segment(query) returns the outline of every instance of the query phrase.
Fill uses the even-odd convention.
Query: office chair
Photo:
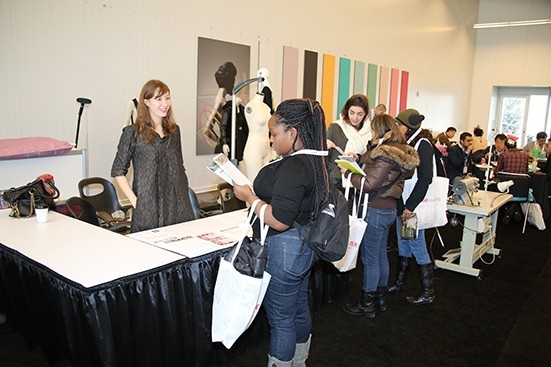
[[[190,200],[193,210],[195,219],[199,219],[199,218],[203,217],[201,209],[200,210],[198,199],[195,192],[194,191],[190,186],[188,191]]]
[[[508,190],[509,194],[514,195],[509,204],[505,205],[504,209],[505,215],[504,221],[507,221],[507,215],[510,221],[510,216],[516,213],[521,213],[520,203],[530,203],[534,202],[534,199],[530,189],[531,181],[529,174],[523,174],[503,172],[497,172],[495,175],[494,180],[498,182],[511,180],[515,183]],[[530,206],[528,204],[525,215],[522,233],[524,234],[529,212]]]
[[[87,223],[120,233],[127,233],[130,229],[130,223],[128,222],[107,221],[101,220],[93,204],[87,200],[77,196],[73,196],[66,200],[65,204],[68,212],[73,218],[83,221]]]
[[[118,198],[114,185],[107,179],[99,177],[90,177],[79,181],[78,186],[80,197],[90,202],[96,209],[100,218],[106,221],[112,221],[113,219],[112,214],[119,210],[123,212],[126,219],[127,225],[130,225],[129,212],[132,207],[131,205],[121,205]]]
[[[237,198],[234,194],[232,185],[226,182],[218,184],[218,190],[220,201],[221,206],[224,213],[246,208],[246,203]]]

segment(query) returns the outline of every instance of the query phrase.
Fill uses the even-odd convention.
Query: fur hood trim
[[[420,160],[417,151],[412,147],[408,145],[404,144],[392,143],[387,144],[383,144],[373,149],[370,153],[371,159],[382,158],[387,159],[398,164],[403,170],[408,171],[415,169],[420,163]]]

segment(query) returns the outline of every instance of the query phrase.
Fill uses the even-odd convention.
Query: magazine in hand
[[[221,153],[214,157],[212,162],[206,168],[215,173],[225,181],[233,186],[234,182],[239,185],[249,185],[252,189],[252,182],[231,162],[225,154]]]
[[[354,159],[353,157],[345,155],[342,155],[338,157],[340,158],[335,160],[335,163],[340,166],[345,168],[353,173],[356,173],[365,176],[366,174]]]

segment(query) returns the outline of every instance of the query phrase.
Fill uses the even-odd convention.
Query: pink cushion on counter
[[[51,156],[63,154],[71,150],[74,147],[68,142],[46,137],[26,137],[22,138],[18,138],[0,139],[0,159],[26,158],[37,157]]]

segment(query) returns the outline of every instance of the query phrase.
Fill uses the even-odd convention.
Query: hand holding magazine
[[[228,158],[225,154],[221,153],[214,157],[212,162],[206,168],[215,173],[225,181],[233,186],[234,182],[239,185],[247,185],[252,188],[253,184]]]
[[[340,158],[335,160],[335,163],[341,167],[343,167],[352,172],[352,173],[356,173],[362,175],[360,176],[365,176],[366,174],[358,164],[353,157],[345,155],[342,155],[338,157]]]

